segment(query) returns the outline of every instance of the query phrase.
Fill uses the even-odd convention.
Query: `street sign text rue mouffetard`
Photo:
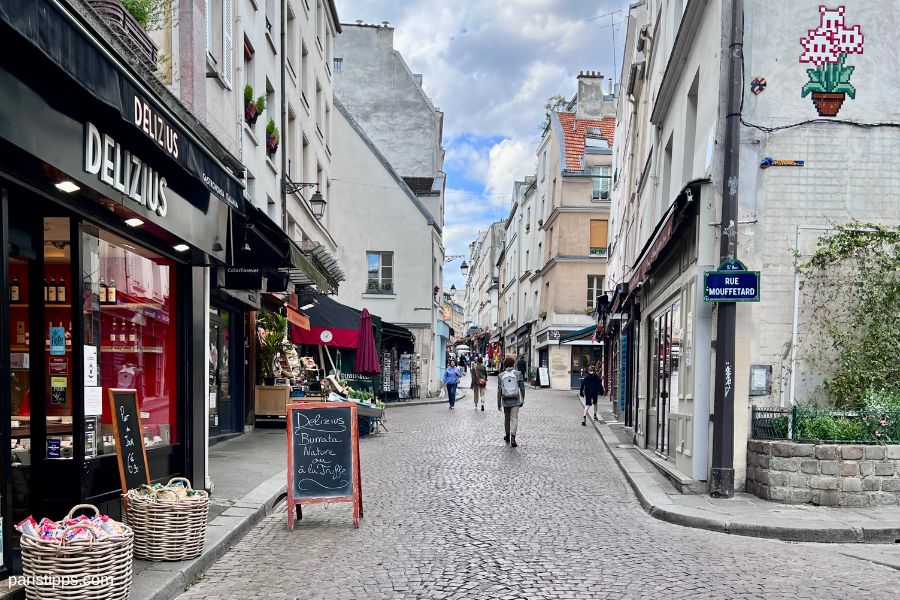
[[[730,259],[723,262],[716,271],[704,271],[704,302],[758,302],[760,298],[760,271],[748,271],[743,263],[735,259]]]

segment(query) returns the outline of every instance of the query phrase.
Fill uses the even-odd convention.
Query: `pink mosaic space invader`
[[[847,26],[845,22],[845,6],[830,8],[822,4],[819,8],[819,26],[807,31],[807,36],[799,39],[803,49],[798,62],[816,66],[807,70],[810,79],[801,90],[802,97],[812,94],[814,104],[820,116],[827,117],[835,117],[847,95],[855,100],[856,88],[849,82],[855,67],[844,64],[849,54],[863,54],[864,40],[860,25]]]

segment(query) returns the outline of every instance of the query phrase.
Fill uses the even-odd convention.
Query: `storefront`
[[[115,516],[119,514],[120,479],[107,392],[112,387],[136,389],[151,477],[158,481],[182,474],[199,483],[205,480],[207,347],[195,341],[206,339],[207,267],[229,261],[231,218],[242,211],[241,186],[179,114],[72,15],[56,5],[13,0],[0,4],[0,223],[0,280],[5,291],[0,302],[0,409],[10,416],[1,431],[3,572],[16,571],[14,524],[28,515],[58,517],[84,500]]]

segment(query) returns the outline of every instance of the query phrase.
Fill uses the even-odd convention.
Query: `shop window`
[[[607,256],[608,232],[608,220],[590,220],[590,241],[589,254],[592,256]]]
[[[178,442],[177,396],[176,287],[174,262],[106,231],[96,229],[94,234],[85,233],[83,243],[84,252],[85,344],[95,346],[99,360],[99,383],[105,394],[109,388],[136,389],[140,409],[144,442],[148,449]],[[100,432],[95,448],[88,448],[88,456],[116,453],[108,404],[103,395],[99,404],[90,406],[86,403],[86,416],[97,418]]]
[[[592,200],[609,200],[610,178],[610,166],[595,166],[591,168],[593,185],[592,194]]]
[[[393,294],[394,287],[393,268],[393,252],[368,252],[367,257],[368,273],[366,293],[376,293]]]

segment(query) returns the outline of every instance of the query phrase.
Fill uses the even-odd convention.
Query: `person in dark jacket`
[[[598,397],[604,395],[602,380],[593,365],[588,368],[588,373],[582,380],[579,395],[585,399],[585,404],[583,414],[582,426],[586,426],[586,418],[590,407],[593,406],[593,417],[595,421],[598,420],[597,411]]]
[[[522,375],[524,380],[527,376],[527,367],[526,362],[524,356],[520,356],[516,364],[516,368]]]

